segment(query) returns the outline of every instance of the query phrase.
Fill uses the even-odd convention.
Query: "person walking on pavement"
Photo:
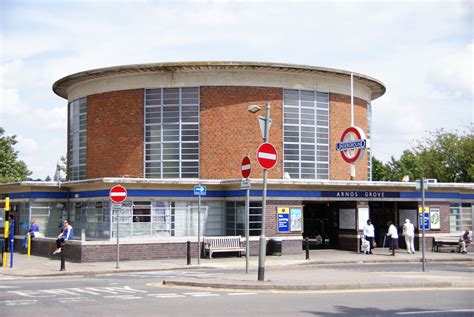
[[[472,241],[469,230],[465,230],[465,232],[460,236],[459,241],[459,247],[461,248],[461,252],[464,254],[468,253],[467,252],[467,247]]]
[[[405,219],[405,223],[403,226],[403,235],[405,239],[407,252],[410,254],[414,254],[415,253],[414,240],[415,231],[414,226],[410,221],[409,219]]]
[[[395,256],[395,250],[399,248],[398,237],[399,239],[398,232],[398,231],[396,227],[391,220],[387,224],[389,227],[387,235],[388,236],[390,237],[389,250],[393,251],[392,252],[392,256]]]
[[[61,252],[62,252],[62,244],[67,240],[71,240],[73,236],[73,227],[70,225],[69,220],[65,219],[63,223],[64,223],[64,227],[60,234],[59,234],[57,239],[56,241],[57,249],[52,253],[55,255]]]
[[[375,229],[372,223],[371,219],[368,219],[366,225],[364,225],[363,230],[365,240],[369,241],[369,247],[368,251],[364,252],[367,254],[373,254],[372,249],[373,251],[373,243],[375,235]]]

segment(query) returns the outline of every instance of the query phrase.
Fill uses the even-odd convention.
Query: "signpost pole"
[[[122,203],[127,197],[127,190],[123,187],[119,185],[115,185],[110,191],[109,196],[113,203],[112,208],[112,217],[115,213],[116,227],[116,269],[120,268],[119,267],[119,259],[120,255],[119,244],[119,225],[120,219],[119,215],[122,208]]]
[[[422,195],[422,271],[425,272],[425,180],[422,176],[421,180],[421,184],[420,184]]]
[[[245,227],[246,247],[246,271],[245,271],[248,275],[249,269],[249,207],[250,193],[250,189],[246,189],[246,198],[245,211],[246,209],[245,216]]]
[[[120,255],[119,240],[119,212],[121,208],[121,204],[114,204],[114,209],[116,217],[116,269],[119,269],[119,259]]]
[[[265,167],[263,177],[262,209],[261,224],[261,232],[259,242],[259,250],[258,273],[258,281],[264,281],[265,267],[266,238],[265,237],[265,219],[266,207],[267,185],[267,177],[268,171]],[[263,142],[268,144],[269,140],[269,133],[268,128],[270,117],[270,104],[266,103],[265,123],[264,128],[264,133]]]
[[[198,251],[197,264],[200,265],[201,249],[201,224],[200,219],[201,201],[201,195],[202,194],[198,195]]]

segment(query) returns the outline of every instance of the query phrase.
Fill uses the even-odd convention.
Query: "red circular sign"
[[[344,131],[339,142],[336,145],[336,150],[341,152],[341,155],[344,161],[351,164],[359,161],[363,156],[365,152],[366,146],[366,137],[364,132],[360,127],[351,126]]]
[[[241,167],[241,171],[242,175],[244,178],[248,178],[250,176],[251,170],[251,162],[249,157],[247,156],[245,156],[242,161]]]
[[[257,151],[257,159],[261,167],[265,169],[270,169],[274,167],[277,161],[277,152],[273,144],[269,143],[264,143],[259,146],[259,147]]]
[[[112,201],[116,203],[120,203],[124,201],[127,197],[127,190],[123,187],[119,185],[115,185],[110,191],[109,196]]]

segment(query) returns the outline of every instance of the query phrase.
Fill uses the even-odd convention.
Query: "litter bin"
[[[270,241],[270,254],[274,256],[281,256],[282,254],[282,239],[280,238],[271,238]]]

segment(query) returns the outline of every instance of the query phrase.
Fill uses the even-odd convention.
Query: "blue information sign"
[[[430,214],[429,212],[425,212],[424,215],[424,221],[425,219],[424,228],[426,230],[430,230]],[[422,230],[423,216],[423,214],[421,213],[419,213],[419,230]]]
[[[194,194],[195,196],[199,196],[206,195],[206,186],[205,186],[197,185],[199,186],[194,186]]]
[[[290,229],[289,226],[289,208],[278,208],[277,211],[277,231],[280,233],[288,233]]]

